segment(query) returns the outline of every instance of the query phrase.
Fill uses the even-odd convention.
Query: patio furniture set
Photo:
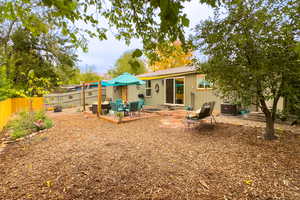
[[[144,104],[144,100],[140,99],[139,101],[127,102],[123,102],[123,100],[121,99],[117,99],[113,102],[114,101],[106,101],[101,104],[102,115],[112,114],[123,113],[125,117],[126,116],[132,116],[136,114],[137,112],[140,116],[140,113],[143,108]],[[95,115],[98,111],[98,105],[94,103],[90,109]]]
[[[124,113],[124,116],[132,116],[136,114],[137,112],[140,116],[141,109],[142,110],[144,105],[144,101],[142,100],[130,102],[127,102],[123,103],[122,99],[118,99],[114,102],[110,102],[110,109],[113,113],[120,112]],[[109,114],[109,111],[108,112]]]

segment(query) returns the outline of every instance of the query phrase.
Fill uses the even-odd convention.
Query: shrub
[[[14,130],[11,134],[11,138],[13,139],[17,139],[25,136],[29,134],[28,130],[25,130],[18,129]]]
[[[47,119],[44,121],[45,127],[46,129],[51,128],[53,125],[53,121],[49,119]]]
[[[8,124],[9,131],[10,129],[11,131],[11,137],[14,139],[20,138],[37,131],[45,129],[50,128],[54,125],[53,124],[52,120],[47,117],[45,113],[45,111],[39,111],[37,112],[32,112],[34,113],[28,112],[22,112],[18,113],[17,117]]]

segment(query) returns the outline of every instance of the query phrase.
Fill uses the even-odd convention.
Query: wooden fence
[[[83,102],[83,100],[82,91],[77,91],[62,93],[55,93],[49,94],[44,96],[46,107],[52,107],[56,105],[61,105],[63,108],[72,107],[82,106]],[[94,88],[90,89],[86,89],[85,92],[85,103],[87,104],[91,104],[98,101],[98,88]],[[106,89],[102,87],[102,99],[105,100],[106,94]]]
[[[22,111],[28,111],[30,107],[30,102],[30,98],[13,98],[2,101],[0,101],[0,132],[9,120],[12,114]],[[42,97],[33,97],[35,98],[31,98],[32,100],[32,107],[34,111],[42,110],[44,107],[44,98]]]

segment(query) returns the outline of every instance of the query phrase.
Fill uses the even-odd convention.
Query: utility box
[[[228,115],[237,115],[238,113],[238,106],[235,104],[228,103],[224,103],[222,104],[221,105],[221,114]]]

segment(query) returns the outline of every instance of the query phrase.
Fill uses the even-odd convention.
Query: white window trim
[[[207,86],[199,88],[198,85],[198,78],[196,74],[196,89],[199,90],[208,90],[213,88],[211,87],[205,87]],[[201,75],[205,76],[203,78],[203,80],[206,80],[206,75],[202,74],[198,74]]]
[[[146,81],[150,81],[152,80],[146,80],[145,91],[145,97],[152,97],[152,86],[152,82],[151,82],[151,86],[149,88],[148,86],[148,82]],[[151,92],[150,93],[151,95],[149,96],[147,96],[147,90],[150,90]]]

